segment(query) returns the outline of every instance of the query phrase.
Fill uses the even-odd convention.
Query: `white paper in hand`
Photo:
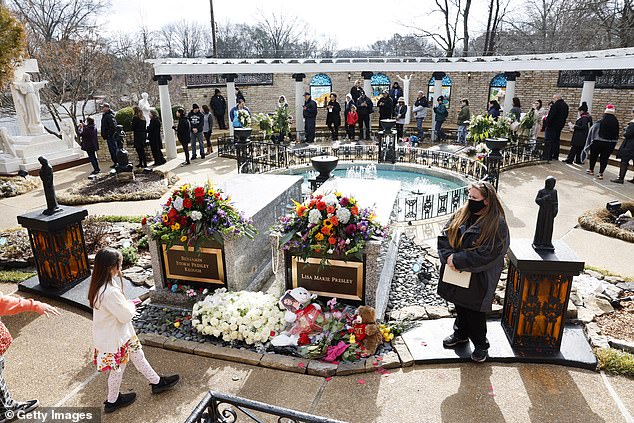
[[[456,271],[446,265],[442,277],[443,282],[458,286],[464,288],[468,288],[470,284],[471,272],[464,272]]]

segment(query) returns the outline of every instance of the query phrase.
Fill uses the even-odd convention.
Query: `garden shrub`
[[[123,126],[124,131],[128,132],[132,130],[133,107],[125,107],[116,112],[115,117],[118,124]]]

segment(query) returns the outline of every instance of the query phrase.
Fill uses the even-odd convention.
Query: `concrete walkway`
[[[634,380],[622,377],[606,378],[618,396],[612,396],[600,373],[549,365],[528,365],[474,364],[418,366],[391,371],[389,375],[371,374],[335,377],[329,381],[323,378],[243,365],[147,347],[145,351],[148,359],[160,373],[179,372],[183,381],[175,390],[156,396],[151,395],[147,383],[131,365],[127,368],[121,392],[136,391],[139,397],[135,405],[103,417],[104,423],[125,422],[183,422],[207,390],[211,389],[350,422],[418,422],[589,422],[629,422],[625,416],[634,414]],[[60,318],[48,319],[31,313],[2,318],[14,337],[14,342],[6,355],[6,379],[15,399],[38,398],[43,406],[67,406],[100,407],[106,396],[106,376],[96,373],[90,361],[91,333],[90,315],[58,304],[64,311]],[[13,285],[0,286],[5,293],[11,292]]]

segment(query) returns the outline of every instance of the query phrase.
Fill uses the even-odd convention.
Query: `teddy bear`
[[[357,310],[357,317],[354,326],[354,332],[356,341],[364,348],[366,356],[374,355],[377,349],[383,342],[383,336],[380,330],[379,326],[376,322],[376,312],[374,308],[367,306],[360,306]]]
[[[297,345],[300,337],[305,340],[309,332],[314,331],[314,326],[316,318],[321,314],[321,307],[315,303],[310,303],[318,296],[311,293],[303,287],[298,287],[286,291],[279,301],[280,306],[286,309],[285,316],[285,320],[290,329],[276,336],[271,340],[271,344],[279,347],[293,345]]]

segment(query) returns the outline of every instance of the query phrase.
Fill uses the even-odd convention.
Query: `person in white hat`
[[[407,107],[404,97],[399,97],[395,109],[395,115],[397,131],[397,137],[402,140],[403,134],[403,130],[405,122],[405,119],[407,111]]]

